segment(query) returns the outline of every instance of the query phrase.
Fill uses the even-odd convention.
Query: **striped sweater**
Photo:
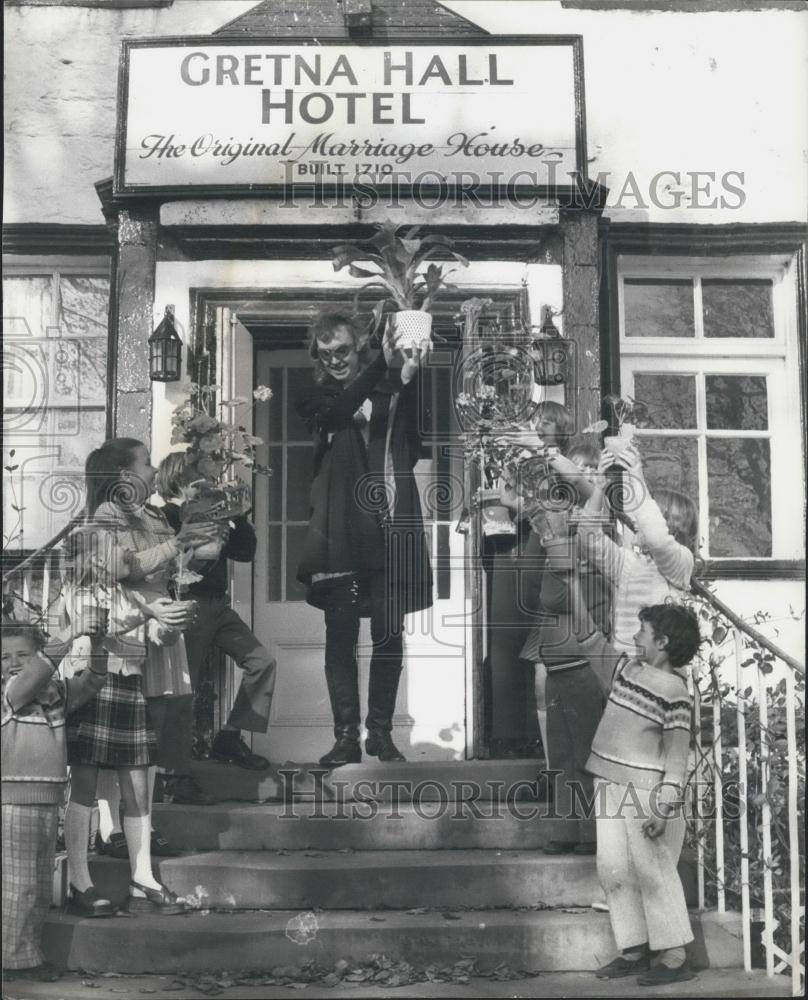
[[[688,589],[694,566],[694,557],[691,551],[674,539],[657,504],[646,491],[638,506],[631,512],[648,554],[621,547],[600,532],[584,532],[586,554],[596,567],[614,586],[613,608],[614,612],[613,637],[616,648],[632,655],[634,650],[633,637],[637,630],[637,617],[641,607],[664,603],[668,600],[680,603]]]
[[[691,723],[691,699],[683,671],[665,671],[638,660],[623,657],[615,671],[607,704],[593,741],[590,755],[585,766],[590,773],[623,785],[632,784],[639,788],[652,789],[660,785],[659,800],[667,803],[679,799],[686,779]]]

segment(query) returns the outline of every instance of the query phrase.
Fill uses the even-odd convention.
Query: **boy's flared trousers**
[[[597,811],[597,868],[600,881],[606,895],[613,934],[618,948],[623,950],[647,943],[651,950],[662,950],[684,946],[693,939],[684,893],[677,867],[685,832],[685,821],[680,812],[668,821],[664,833],[652,840],[642,830],[643,821],[651,815],[652,791],[621,785],[596,777],[595,788]]]

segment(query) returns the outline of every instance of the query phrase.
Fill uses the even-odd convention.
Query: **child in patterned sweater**
[[[51,900],[58,814],[67,784],[65,713],[76,709],[99,692],[107,680],[107,654],[102,644],[104,635],[97,623],[85,631],[73,629],[65,642],[45,648],[45,636],[31,625],[11,622],[2,626],[2,964],[4,975],[50,980],[58,977],[43,960],[41,944],[44,921]],[[80,676],[62,681],[49,654],[59,661],[77,634],[89,635],[91,646],[89,666]]]
[[[691,979],[684,947],[693,939],[682,885],[676,868],[686,828],[682,808],[691,730],[691,702],[685,669],[700,645],[699,623],[693,610],[671,603],[641,608],[633,658],[610,643],[591,620],[577,579],[570,583],[571,627],[569,642],[542,649],[542,657],[548,665],[588,663],[609,695],[585,768],[595,777],[598,876],[606,895],[613,934],[622,954],[596,972],[599,978],[616,979],[639,973],[639,985],[658,985]],[[657,964],[650,966],[650,950],[659,952]]]

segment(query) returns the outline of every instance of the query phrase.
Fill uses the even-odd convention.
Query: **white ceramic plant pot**
[[[397,337],[397,346],[401,349],[409,349],[419,346],[423,341],[431,339],[432,317],[430,313],[417,310],[403,310],[393,314],[393,322]]]
[[[633,443],[635,426],[632,424],[625,424],[621,426],[619,436],[604,436],[604,446],[612,455],[616,459],[620,458],[628,447]]]

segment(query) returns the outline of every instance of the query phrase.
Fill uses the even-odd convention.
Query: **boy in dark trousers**
[[[227,722],[214,739],[211,751],[212,758],[253,770],[263,770],[269,767],[268,759],[251,752],[240,731],[266,733],[276,675],[276,661],[230,605],[228,589],[228,560],[252,562],[256,549],[256,533],[246,516],[234,517],[218,558],[201,566],[203,579],[189,586],[189,597],[198,602],[198,612],[194,624],[184,632],[191,682],[195,692],[198,687],[202,666],[209,651],[214,647],[232,658],[243,673],[241,684]],[[160,465],[156,480],[158,491],[166,503],[163,512],[172,528],[177,532],[181,525],[179,500],[189,475],[182,452],[168,454]],[[173,795],[173,802],[184,801],[181,781]]]

